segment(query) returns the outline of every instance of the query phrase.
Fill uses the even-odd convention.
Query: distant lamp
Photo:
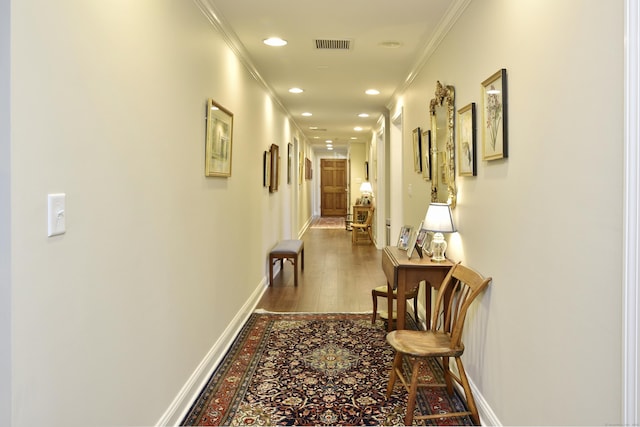
[[[362,204],[365,205],[371,204],[372,194],[373,191],[371,183],[367,181],[363,181],[360,187],[360,191],[362,195]]]
[[[360,192],[364,195],[371,195],[373,191],[371,183],[367,181],[363,181],[360,187]]]
[[[435,233],[433,238],[431,247],[433,252],[432,261],[437,262],[445,261],[445,252],[447,247],[447,243],[444,239],[443,233],[452,233],[456,231],[452,216],[452,213],[449,205],[445,203],[430,203],[424,221],[423,227],[427,230]]]

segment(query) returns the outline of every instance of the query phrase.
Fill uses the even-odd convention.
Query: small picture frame
[[[428,231],[424,239],[422,246],[423,253],[427,255],[427,256],[431,256],[433,255],[433,251],[431,250],[431,246],[434,234],[434,233]]]
[[[270,150],[266,150],[263,154],[263,187],[270,187],[271,183],[270,179],[271,167],[271,154]]]
[[[477,176],[476,145],[476,104],[472,102],[458,110],[458,130],[457,134],[458,138],[458,151],[457,155],[458,161],[458,172],[460,176]]]
[[[277,192],[279,185],[279,173],[280,163],[279,150],[279,146],[273,143],[270,147],[270,177],[269,192]]]
[[[421,140],[422,162],[422,176],[425,181],[430,181],[432,176],[431,165],[431,130],[423,130]]]
[[[506,69],[501,69],[482,82],[483,106],[483,160],[494,160],[508,157],[508,133],[507,118],[508,114],[507,93],[507,78]]]
[[[287,145],[287,183],[291,185],[292,177],[293,154],[293,145],[289,142]]]
[[[407,250],[409,247],[409,241],[411,238],[413,227],[409,225],[406,225],[401,228],[400,235],[399,235],[397,247],[402,250]]]
[[[409,240],[407,251],[407,256],[410,260],[412,256],[414,251],[416,251],[417,246],[416,243],[418,232],[412,231],[411,236]],[[420,258],[423,255],[419,252]]]
[[[417,233],[416,244],[418,247],[423,248],[424,243],[427,238],[428,231],[425,229],[421,227]]]
[[[415,172],[420,173],[422,172],[422,165],[421,142],[421,130],[419,126],[413,130],[413,148],[414,168]]]
[[[205,176],[210,177],[231,177],[233,130],[233,114],[212,99],[208,99],[207,104],[206,125],[205,158]]]

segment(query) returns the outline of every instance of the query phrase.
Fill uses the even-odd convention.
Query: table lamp
[[[449,205],[445,203],[430,203],[424,219],[423,228],[427,230],[435,233],[433,238],[431,247],[433,254],[431,260],[435,262],[440,262],[445,261],[445,252],[447,247],[447,243],[444,239],[443,233],[451,233],[456,231],[452,216],[452,213]]]
[[[373,191],[371,183],[367,181],[363,181],[360,187],[360,191],[362,194],[363,203],[361,204],[371,204],[372,193]]]

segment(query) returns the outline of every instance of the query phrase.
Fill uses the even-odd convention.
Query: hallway
[[[257,308],[269,311],[286,312],[366,312],[372,310],[371,291],[374,287],[386,284],[386,280],[381,267],[381,251],[376,249],[374,245],[351,245],[351,232],[344,229],[326,229],[308,228],[303,237],[305,248],[305,268],[299,276],[299,286],[294,288],[293,279],[293,271],[291,263],[285,263],[283,272],[279,272],[274,278],[274,285],[266,290]]]

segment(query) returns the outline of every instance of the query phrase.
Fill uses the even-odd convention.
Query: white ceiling
[[[290,115],[314,146],[324,147],[327,139],[333,140],[336,149],[345,148],[350,141],[363,142],[369,139],[378,119],[392,100],[394,93],[408,83],[434,48],[466,0],[335,0],[200,0],[201,5],[213,24],[223,31],[232,47],[257,78],[261,80]],[[314,42],[318,40],[349,40],[350,50],[317,49]],[[289,42],[285,47],[270,47],[263,44],[263,40],[269,37],[281,37]],[[376,96],[365,95],[365,89],[376,88],[381,92]],[[287,91],[294,86],[305,90],[300,94],[292,94]],[[358,113],[369,113],[369,118],[359,118]],[[400,45],[394,48],[385,46],[390,42]],[[311,112],[313,116],[303,117],[302,112]],[[364,130],[360,132],[352,130],[358,125]],[[316,126],[321,130],[311,130],[310,126]]]

